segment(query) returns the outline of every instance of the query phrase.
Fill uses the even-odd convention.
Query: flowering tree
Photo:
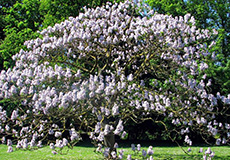
[[[98,142],[105,141],[105,145],[110,148],[109,153],[114,150],[114,135],[125,136],[125,124],[129,119],[138,122],[151,119],[155,122],[164,124],[160,117],[165,117],[175,126],[171,131],[165,125],[167,132],[174,132],[185,136],[185,141],[191,145],[192,143],[189,137],[190,130],[198,131],[206,138],[212,136],[216,138],[218,143],[228,143],[230,135],[229,112],[230,96],[226,97],[211,94],[209,88],[212,82],[205,77],[204,70],[208,69],[206,59],[215,58],[215,54],[208,51],[213,44],[207,47],[205,41],[213,34],[209,30],[198,30],[194,25],[194,18],[188,14],[183,17],[175,17],[149,12],[149,17],[139,17],[139,4],[127,2],[112,5],[108,2],[106,6],[93,9],[87,9],[76,18],[71,17],[63,22],[39,32],[44,37],[24,42],[28,50],[22,50],[12,58],[16,61],[15,67],[1,72],[0,91],[0,97],[19,104],[15,109],[1,107],[0,118],[0,131],[3,141],[8,139],[9,151],[12,150],[10,139],[17,139],[17,148],[30,148],[42,146],[42,141],[48,140],[56,142],[51,144],[51,148],[69,146],[74,145],[79,139],[81,131],[89,132],[92,140]],[[215,107],[221,103],[222,108]],[[217,119],[221,115],[223,119]]]

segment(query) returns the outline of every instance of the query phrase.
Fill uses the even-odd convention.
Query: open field
[[[54,155],[50,152],[52,151],[48,146],[38,149],[39,150],[27,151],[19,150],[11,153],[7,153],[7,145],[0,145],[0,160],[76,160],[80,159],[91,160],[102,160],[103,156],[99,153],[94,152],[95,148],[91,144],[87,142],[87,143],[82,142],[72,150],[69,150],[68,154],[62,155],[58,154]],[[145,143],[141,149],[147,150],[148,146],[152,145],[154,149],[154,153],[153,156],[154,160],[181,160],[181,159],[188,160],[203,160],[203,153],[198,153],[200,148],[207,149],[208,147],[204,145],[191,147],[191,151],[189,155],[185,154],[181,148],[177,146],[169,144],[163,144]],[[230,146],[214,146],[210,149],[215,152],[215,156],[214,156],[213,160],[230,160]],[[124,143],[119,146],[119,149],[124,149],[124,153],[125,157],[124,158],[125,160],[128,154],[132,154],[132,158],[137,159],[142,159],[141,154],[134,154],[130,147],[130,143]],[[188,147],[182,147],[187,151]]]

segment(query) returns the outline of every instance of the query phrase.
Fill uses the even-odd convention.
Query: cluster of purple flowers
[[[209,67],[205,59],[215,58],[215,53],[209,53],[209,49],[215,44],[208,46],[203,42],[216,32],[212,31],[196,29],[194,19],[189,13],[183,17],[175,17],[149,12],[147,17],[135,16],[131,14],[137,9],[138,5],[129,1],[118,4],[110,4],[92,9],[87,9],[76,18],[71,17],[63,22],[38,32],[44,37],[24,42],[28,50],[22,50],[12,58],[16,61],[15,67],[6,71],[0,71],[0,99],[8,99],[20,103],[11,113],[6,114],[6,108],[0,107],[0,135],[10,134],[20,139],[24,139],[23,144],[20,140],[19,146],[26,149],[30,143],[30,146],[43,146],[41,141],[47,134],[57,139],[56,144],[51,146],[62,148],[72,141],[78,140],[80,136],[75,129],[83,124],[91,130],[90,138],[98,142],[103,141],[105,136],[110,133],[125,136],[125,120],[134,114],[133,119],[141,120],[152,114],[156,114],[167,117],[182,135],[186,134],[185,141],[190,144],[192,143],[188,136],[190,129],[194,128],[211,135],[221,134],[221,138],[217,140],[217,144],[229,142],[230,134],[230,124],[218,122],[215,117],[220,112],[216,112],[215,108],[218,103],[228,107],[230,103],[230,95],[224,96],[219,94],[213,95],[209,90],[212,81],[206,78],[204,71]],[[148,82],[144,77],[153,74],[154,84],[149,86]],[[105,120],[112,118],[117,119],[117,123],[103,125]],[[73,120],[74,126],[66,126],[66,119]],[[66,130],[70,133],[65,140],[62,134]],[[143,151],[143,155],[151,153],[151,148],[149,152]],[[156,64],[151,62],[155,60]]]

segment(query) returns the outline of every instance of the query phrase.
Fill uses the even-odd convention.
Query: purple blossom
[[[112,115],[115,116],[119,114],[119,106],[115,103],[112,109]]]
[[[12,146],[8,146],[8,150],[7,151],[8,153],[13,152],[13,147]]]
[[[60,132],[56,131],[55,133],[55,137],[57,137],[57,138],[61,136],[63,134]]]
[[[12,146],[12,141],[9,139],[7,139],[7,146]]]
[[[66,146],[68,145],[68,140],[66,138],[63,138],[62,142],[63,140],[63,145]]]
[[[106,124],[105,127],[104,131],[104,135],[108,135],[111,131],[110,130],[110,125]]]
[[[127,156],[127,160],[132,160],[132,156],[130,154]]]
[[[139,144],[137,144],[137,151],[140,151],[141,149],[141,145]]]
[[[4,137],[2,137],[1,141],[3,145],[6,141],[6,138]]]
[[[72,129],[69,131],[71,138],[70,136],[71,141],[76,140],[80,138],[78,134],[74,128],[70,128]],[[68,143],[68,142],[65,138],[65,142],[63,139],[64,143]]]
[[[104,139],[104,132],[100,132],[98,137],[96,138],[100,141],[103,141]]]
[[[31,148],[36,146],[35,141],[33,138],[29,143],[29,144]]]
[[[121,138],[125,138],[127,134],[124,130],[121,135]]]
[[[43,145],[42,144],[42,141],[38,141],[37,147],[38,146],[40,149]]]
[[[215,152],[210,152],[212,153],[208,156],[212,158],[213,158],[215,154]]]
[[[134,152],[136,149],[135,144],[131,144],[131,148]]]
[[[103,153],[105,158],[109,157],[109,148],[105,148],[104,152]]]
[[[119,120],[118,124],[114,132],[114,134],[118,135],[119,134],[123,131],[124,128],[122,123],[124,122],[121,120]]]
[[[62,148],[64,147],[63,142],[62,140],[58,140],[57,138],[56,142],[55,147]]]
[[[20,141],[18,141],[16,147],[17,149],[22,148],[22,142]]]
[[[202,153],[203,152],[203,148],[200,148],[199,151],[199,153]]]
[[[205,154],[211,154],[212,152],[210,147],[208,147],[208,148],[205,152]]]
[[[99,133],[101,128],[101,126],[100,122],[96,122],[98,123],[95,125],[95,133]]]
[[[55,148],[55,147],[54,143],[50,143],[50,149],[54,150]]]
[[[25,149],[27,149],[29,144],[28,144],[27,140],[28,141],[27,139],[23,139],[21,143],[22,144],[22,148]]]
[[[151,156],[146,160],[154,160],[152,156]]]
[[[102,152],[102,144],[99,143],[97,148],[96,151],[98,152]]]
[[[142,156],[145,157],[147,156],[147,153],[143,148],[142,152]]]
[[[117,142],[116,144],[115,142],[114,147],[115,148],[117,149],[119,147]]]
[[[114,151],[113,152],[112,150],[111,155],[114,160],[117,156],[116,152]]]
[[[152,145],[151,147],[150,145],[147,151],[147,154],[150,155],[152,155],[154,153]]]

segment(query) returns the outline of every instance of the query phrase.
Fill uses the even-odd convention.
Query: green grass
[[[102,160],[103,156],[99,153],[95,153],[94,150],[95,149],[91,144],[87,142],[88,143],[80,143],[79,146],[74,147],[74,149],[70,150],[69,150],[68,154],[64,155],[59,154],[55,155],[51,154],[51,150],[48,146],[36,150],[30,151],[28,151],[18,150],[11,153],[7,153],[7,146],[5,145],[0,145],[0,160],[76,160],[80,159],[89,160],[97,160],[95,159]],[[152,143],[145,143],[142,148],[147,150],[147,146],[152,145],[154,149],[154,153],[153,156],[154,160],[183,160],[181,159],[188,160],[202,160],[203,154],[204,153],[198,153],[199,149],[202,147],[205,151],[208,147],[204,145],[202,146],[197,146],[191,147],[192,151],[188,154],[190,155],[185,154],[181,148],[176,146],[169,143],[162,144]],[[230,160],[230,147],[228,146],[213,146],[215,147],[211,147],[211,150],[215,152],[215,157],[211,160]],[[133,152],[130,147],[130,143],[123,143],[118,150],[120,149],[124,149],[125,159],[128,154],[132,154],[132,158],[135,159],[142,159],[141,154],[141,153],[137,154],[133,154]],[[186,151],[189,147],[183,147]]]
[[[68,154],[62,155],[60,154],[54,155],[50,152],[53,151],[47,146],[36,150],[28,151],[19,150],[9,153],[7,153],[7,146],[5,145],[0,145],[0,160],[66,160],[89,159],[95,160],[99,159],[103,159],[102,155],[100,154],[96,154],[93,147],[77,146],[72,149],[69,150]]]

